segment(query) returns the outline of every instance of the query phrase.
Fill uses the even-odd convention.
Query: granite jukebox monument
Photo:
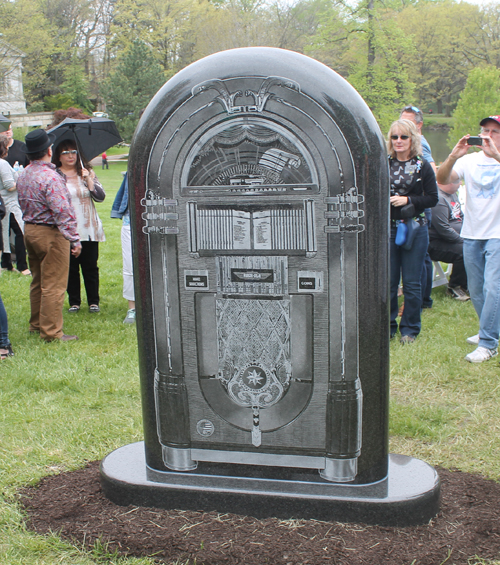
[[[420,460],[388,454],[388,169],[383,137],[367,105],[347,82],[326,66],[299,54],[272,48],[244,48],[218,53],[190,65],[167,82],[147,107],[136,130],[129,158],[129,185],[133,235],[139,350],[145,441],[118,449],[103,460],[101,474],[106,494],[116,503],[213,510],[292,517],[345,520],[404,525],[426,521],[439,510],[439,480],[434,470]]]

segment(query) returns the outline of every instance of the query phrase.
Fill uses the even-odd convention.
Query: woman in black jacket
[[[398,287],[402,277],[404,297],[404,310],[399,325],[401,336],[400,342],[404,344],[414,342],[421,330],[421,277],[423,264],[429,241],[427,220],[424,213],[424,209],[434,207],[438,201],[438,191],[435,176],[431,165],[420,156],[421,150],[420,134],[413,123],[407,120],[398,120],[393,123],[389,131],[387,144],[389,155],[390,181],[390,214],[391,220],[390,243],[391,338],[395,336],[398,329],[397,319],[398,313]]]

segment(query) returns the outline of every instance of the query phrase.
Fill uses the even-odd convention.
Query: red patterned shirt
[[[77,228],[76,216],[64,178],[57,172],[54,164],[44,161],[34,161],[20,173],[17,184],[19,203],[23,213],[23,220],[28,223],[52,225],[56,225],[66,239],[75,242],[80,240]]]

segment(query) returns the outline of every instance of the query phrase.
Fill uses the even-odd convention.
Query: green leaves
[[[154,95],[165,82],[165,75],[161,66],[153,56],[152,51],[145,43],[139,40],[134,40],[127,51],[120,59],[116,69],[109,78],[103,89],[103,93],[108,102],[108,109],[110,117],[116,121],[119,130],[125,141],[130,141],[140,116],[140,112],[147,106]]]
[[[479,124],[481,120],[490,115],[497,115],[500,110],[500,73],[499,69],[491,65],[473,69],[469,74],[465,88],[461,94],[454,115],[454,125],[449,134],[448,141],[449,145],[453,147],[459,139],[468,133],[476,136],[480,128]]]

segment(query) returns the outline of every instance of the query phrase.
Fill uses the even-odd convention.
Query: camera
[[[472,146],[473,145],[478,146],[482,145],[482,138],[478,136],[470,136],[467,141],[467,144]]]

